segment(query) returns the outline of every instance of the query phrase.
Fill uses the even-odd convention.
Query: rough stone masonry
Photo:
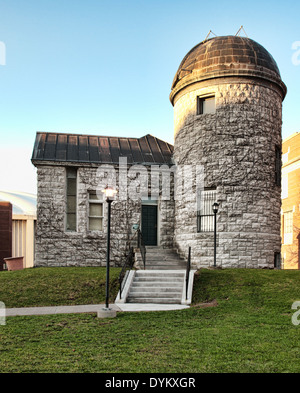
[[[100,164],[111,162],[118,173],[117,163],[120,156],[128,158],[128,169],[134,164],[143,164],[149,169],[152,164],[182,167],[203,167],[203,192],[199,195],[192,170],[185,173],[185,180],[191,184],[190,193],[196,199],[174,198],[178,193],[178,182],[171,183],[170,200],[163,199],[161,187],[157,196],[157,240],[161,247],[176,249],[181,256],[187,256],[188,248],[192,249],[192,265],[196,268],[213,266],[214,236],[211,224],[202,227],[199,222],[211,219],[211,209],[207,219],[198,207],[198,199],[211,192],[215,201],[219,203],[217,218],[217,265],[224,267],[262,268],[274,266],[274,259],[281,251],[280,226],[281,189],[279,176],[281,167],[281,144],[282,102],[286,94],[286,88],[282,80],[275,60],[261,45],[248,38],[236,36],[224,36],[205,40],[191,49],[183,59],[174,78],[169,99],[174,107],[174,147],[150,135],[139,138],[125,138],[63,134],[37,133],[32,160],[37,169],[38,181],[38,194],[35,266],[106,266],[106,202],[103,201],[103,229],[94,231],[89,229],[89,193],[98,187],[97,169]],[[142,200],[118,199],[112,205],[111,238],[111,265],[119,266],[124,260],[129,241],[134,234],[133,226],[142,222]],[[68,204],[66,189],[68,168],[77,168],[76,209],[76,229],[67,231],[66,220]]]
[[[219,210],[217,217],[217,254],[218,266],[227,267],[247,267],[251,268],[274,267],[274,258],[281,248],[280,224],[281,188],[276,179],[276,150],[281,148],[282,103],[286,90],[282,83],[275,61],[260,45],[246,38],[229,36],[213,38],[194,47],[183,60],[175,77],[170,98],[174,108],[175,137],[174,158],[177,165],[192,164],[204,165],[204,189],[215,189]],[[194,203],[189,206],[175,200],[175,221],[174,240],[176,248],[184,253],[189,244],[192,248],[192,262],[198,267],[213,266],[213,232],[197,231]],[[215,110],[211,113],[199,113],[196,100],[212,96],[215,102]],[[222,50],[229,54],[227,59],[222,54]]]

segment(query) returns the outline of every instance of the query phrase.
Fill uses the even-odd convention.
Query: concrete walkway
[[[97,312],[105,307],[105,304],[99,304],[97,305],[88,305],[66,306],[42,307],[35,307],[13,308],[6,308],[5,311],[6,317],[15,316],[43,315],[59,314],[78,313],[86,313]],[[190,307],[185,305],[167,304],[137,304],[132,303],[128,304],[110,304],[109,307],[113,310],[120,312],[154,311],[159,311],[178,310]]]

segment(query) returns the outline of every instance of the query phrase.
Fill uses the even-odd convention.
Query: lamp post
[[[216,217],[218,210],[219,205],[216,201],[212,206],[214,215],[214,267],[216,267],[216,239],[217,229],[216,231],[217,226]]]
[[[107,186],[106,186],[104,190],[102,190],[106,198],[106,202],[108,203],[107,228],[107,247],[106,268],[106,299],[105,308],[103,308],[104,313],[101,314],[100,315],[98,311],[98,316],[101,317],[115,316],[115,313],[110,311],[112,310],[109,307],[109,278],[110,256],[110,235],[111,213],[111,203],[113,202],[115,194],[117,193],[117,191],[111,187]]]

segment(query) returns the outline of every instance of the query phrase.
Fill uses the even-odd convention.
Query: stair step
[[[166,265],[162,266],[159,266],[159,268],[156,264],[156,266],[147,266],[147,269],[150,270],[183,270],[183,267],[176,265],[164,266]]]
[[[182,286],[182,280],[181,280],[177,282],[171,281],[153,281],[149,282],[147,281],[143,281],[133,282],[131,288],[142,288],[153,287],[160,288],[158,287],[167,288],[181,288]]]
[[[129,295],[130,297],[141,298],[146,298],[150,297],[157,298],[168,298],[181,297],[181,293],[182,291],[169,292],[165,291],[166,292],[160,291],[156,291],[158,292],[152,291],[147,291],[149,292],[144,291],[140,291],[132,292],[130,291]]]
[[[140,278],[142,279],[135,279],[132,285],[136,284],[142,286],[149,285],[154,286],[173,285],[178,285],[178,286],[182,285],[183,281],[183,279],[181,278],[175,278],[167,280],[163,278],[159,279],[155,279],[149,280],[145,278]]]
[[[172,256],[180,257],[180,256],[176,251],[168,249],[160,249],[156,250],[154,249],[150,250],[146,249],[146,254],[149,255],[158,255],[156,254],[165,255],[174,255]]]
[[[179,304],[181,301],[181,297],[175,298],[151,298],[153,297],[147,298],[135,298],[128,297],[127,300],[128,303],[144,303],[167,304]]]
[[[164,256],[160,255],[154,257],[152,256],[147,255],[146,258],[146,264],[158,261],[169,262],[180,263],[186,265],[187,265],[186,261],[182,259],[171,257]]]
[[[147,261],[146,265],[146,269],[147,269],[151,266],[164,266],[168,267],[173,266],[177,266],[184,270],[185,268],[186,270],[186,264],[181,262],[171,261],[155,260],[157,261]],[[168,270],[172,270],[171,268]]]
[[[177,257],[180,257],[178,253],[172,249],[158,248],[150,248],[146,247],[146,254],[150,255],[151,254],[155,255],[156,254],[173,255]]]
[[[151,248],[153,249],[146,248],[146,253],[167,253],[176,255],[180,255],[173,249],[159,248]]]
[[[180,281],[182,281],[184,277],[184,275],[183,274],[179,276],[173,276],[159,275],[161,276],[153,275],[153,276],[149,274],[150,275],[144,276],[136,276],[134,280],[143,281],[152,281],[173,282],[173,280]],[[151,273],[150,269],[149,272],[150,273]]]
[[[138,270],[136,273],[137,275],[142,276],[159,276],[157,277],[166,276],[171,277],[180,276],[184,275],[186,269],[169,269],[168,272],[161,272],[161,270],[159,269],[152,269],[151,273],[149,270]],[[172,272],[170,271],[172,270]]]
[[[153,261],[171,261],[178,262],[186,264],[186,261],[183,259],[176,257],[171,256],[173,255],[164,255],[159,254],[155,255],[147,255],[146,258],[146,262]]]
[[[184,277],[185,271],[182,269],[175,271],[177,270],[170,272],[171,271],[165,272],[161,272],[163,271],[156,269],[157,270],[154,269],[150,271],[148,270],[137,270],[135,274],[135,278],[137,277],[139,278],[144,277],[149,278],[153,277],[162,278],[166,277],[167,278],[180,278]]]
[[[174,258],[162,257],[163,256],[158,256],[155,258],[151,257],[153,258],[147,257],[146,260],[146,264],[150,264],[156,262],[173,263],[177,263],[182,264],[186,266],[186,262],[183,260],[178,259]]]
[[[162,271],[169,270],[186,270],[186,260],[179,255],[174,249],[170,248],[165,248],[162,246],[146,246],[146,270],[158,270]]]
[[[162,287],[148,286],[148,285],[144,287],[138,286],[140,287],[131,287],[130,290],[130,294],[139,292],[141,293],[145,292],[164,293],[170,293],[170,294],[182,292],[182,286],[178,287]]]

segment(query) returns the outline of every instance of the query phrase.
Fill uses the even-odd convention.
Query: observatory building
[[[107,222],[106,215],[107,204],[98,194],[98,167],[104,164],[112,166],[116,174],[116,186],[118,193],[112,207],[111,228],[111,264],[117,266],[121,265],[135,231],[139,227],[146,245],[166,249],[186,258],[190,246],[192,267],[196,268],[213,266],[215,249],[218,266],[227,267],[256,268],[273,267],[280,258],[281,242],[280,230],[281,190],[281,148],[282,102],[286,94],[286,87],[282,80],[276,63],[271,54],[258,43],[248,38],[239,36],[221,36],[204,40],[189,51],[181,62],[172,83],[170,101],[174,108],[174,146],[150,135],[139,138],[124,138],[37,132],[32,159],[38,173],[38,190],[36,240],[36,266],[60,266],[64,265],[105,266]],[[135,199],[125,198],[120,183],[120,173],[127,175],[126,184],[132,186],[139,176],[132,169],[139,165],[144,167],[150,178],[150,170],[164,166],[166,172],[175,173],[174,168],[186,168],[184,182],[190,185],[188,192],[193,198],[177,198],[180,181],[171,181],[168,200],[161,187],[154,197],[150,185]],[[216,244],[214,240],[214,214],[212,208],[213,203],[218,203]],[[197,176],[192,175],[199,169],[201,173],[201,188],[197,183]],[[125,166],[120,167],[120,158],[126,159]]]

